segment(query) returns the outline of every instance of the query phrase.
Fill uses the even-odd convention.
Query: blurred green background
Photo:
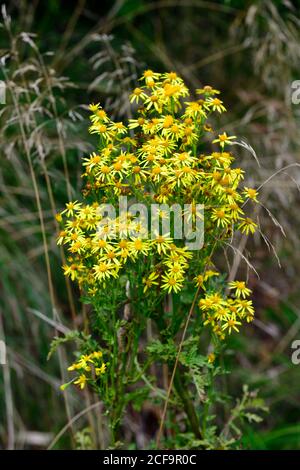
[[[47,361],[50,343],[55,333],[82,327],[87,311],[80,305],[78,290],[66,282],[61,270],[64,255],[56,245],[57,226],[54,217],[68,199],[80,198],[81,187],[81,158],[94,149],[95,141],[88,133],[88,103],[100,101],[114,118],[125,119],[128,115],[127,95],[145,67],[160,71],[174,70],[184,78],[191,89],[209,84],[220,90],[228,112],[212,125],[216,130],[223,129],[254,148],[261,165],[243,147],[234,149],[243,167],[247,170],[246,186],[261,187],[259,217],[262,234],[240,248],[244,254],[251,253],[250,259],[260,276],[259,280],[238,254],[232,259],[238,274],[249,277],[257,313],[255,323],[244,328],[239,336],[233,336],[228,346],[227,361],[233,371],[227,385],[233,396],[239,396],[243,383],[259,389],[270,410],[263,423],[249,427],[243,438],[243,447],[253,449],[300,449],[300,365],[293,365],[291,359],[293,339],[300,339],[299,265],[300,105],[291,103],[292,81],[299,79],[300,49],[300,18],[298,1],[267,1],[134,0],[58,2],[60,1],[10,1],[2,8],[0,39],[0,79],[6,82],[6,105],[0,105],[0,262],[1,269],[0,335],[7,345],[7,365],[0,368],[0,440],[2,448],[46,448],[69,421],[95,398],[85,395],[85,405],[77,391],[69,391],[64,399],[59,387],[65,377],[66,353],[64,349]],[[74,432],[92,424],[95,418],[91,413],[68,425],[58,441],[57,448],[74,447]],[[77,436],[77,445],[84,445],[84,435]],[[144,427],[150,426],[146,413]]]

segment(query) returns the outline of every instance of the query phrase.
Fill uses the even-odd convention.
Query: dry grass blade
[[[71,418],[69,422],[62,428],[52,441],[48,447],[48,450],[51,450],[56,444],[66,431],[77,421],[83,416],[92,410],[102,405],[102,402],[98,402],[93,404],[89,406]]]

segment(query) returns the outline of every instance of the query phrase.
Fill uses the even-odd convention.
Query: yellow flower
[[[99,122],[101,123],[96,123],[91,126],[90,125],[89,131],[91,134],[95,133],[99,134],[103,138],[106,143],[110,141],[114,135],[114,133],[110,130],[109,130],[107,125],[103,123]]]
[[[90,171],[97,165],[102,161],[102,157],[94,152],[90,155],[90,157],[89,158],[85,158],[83,162],[83,166],[87,166],[88,170]]]
[[[65,265],[63,266],[64,274],[65,275],[71,278],[72,281],[74,281],[78,275],[80,270],[81,266],[74,263],[70,265]]]
[[[104,374],[106,370],[106,366],[107,367],[105,363],[101,363],[103,364],[99,367],[96,367],[95,370],[96,375],[98,376]]]
[[[106,113],[103,109],[100,109],[95,113],[94,118],[94,122],[101,122],[101,121],[105,122],[109,121],[109,120]],[[93,118],[92,119],[93,121]]]
[[[117,273],[117,269],[115,265],[109,261],[103,262],[103,261],[98,264],[94,265],[93,269],[95,274],[95,278],[100,281],[107,279],[112,276],[116,278]]]
[[[106,252],[110,251],[113,247],[108,241],[102,238],[99,238],[98,233],[97,233],[95,238],[92,241],[92,247],[91,252],[94,253],[98,253],[101,255]]]
[[[241,217],[239,216],[244,214],[244,213],[242,209],[240,208],[238,204],[234,202],[234,203],[229,204],[229,209],[232,220],[237,220]]]
[[[102,109],[99,103],[95,105],[90,105],[89,108],[92,112],[93,113],[90,118],[93,123],[106,122],[109,120],[106,113],[104,109]]]
[[[73,201],[75,202],[70,202],[66,204],[66,209],[61,212],[61,214],[65,214],[69,217],[74,215],[75,212],[79,210],[82,204],[77,201]]]
[[[170,276],[177,277],[183,277],[184,271],[184,267],[180,262],[176,262],[173,264],[169,264],[168,268],[168,273]]]
[[[73,371],[78,369],[81,367],[76,363],[74,363],[66,369],[69,371]]]
[[[89,105],[89,109],[94,113],[99,109],[100,105],[100,103],[96,103],[98,104],[91,104]]]
[[[84,368],[86,367],[88,362],[94,363],[93,362],[93,358],[92,360],[91,355],[81,355],[80,358],[77,363],[79,366],[80,367]]]
[[[235,302],[236,307],[239,314],[246,315],[250,315],[248,316],[253,317],[254,313],[254,309],[251,300],[247,300],[237,299]]]
[[[218,138],[218,139],[213,140],[213,143],[220,143],[220,147],[223,149],[226,143],[227,144],[231,144],[231,140],[235,139],[237,137],[235,136],[227,136],[226,132],[223,132],[225,133],[219,135]]]
[[[223,104],[223,103],[220,99],[216,98],[208,98],[206,102],[209,107],[214,111],[219,111],[217,112],[221,113],[226,111],[226,109]]]
[[[144,79],[146,83],[148,83],[156,79],[159,79],[160,75],[159,73],[156,73],[151,70],[152,69],[148,69],[144,71],[142,79]]]
[[[195,102],[186,102],[185,104],[187,105],[184,116],[189,117],[197,118],[200,117],[206,117],[206,114],[204,110],[202,105],[198,102],[194,101]]]
[[[96,176],[98,177],[99,181],[103,182],[107,181],[107,182],[111,181],[111,169],[108,165],[104,164],[96,169]]]
[[[164,129],[166,129],[172,126],[174,122],[174,118],[170,115],[168,115],[164,117],[161,121],[162,121],[161,123],[161,127]]]
[[[147,96],[142,89],[137,87],[138,88],[135,88],[130,96],[130,102],[133,103],[135,102],[138,103],[140,99],[145,99],[146,95]]]
[[[215,319],[215,315],[210,313],[208,313],[205,318],[205,320],[203,324],[205,326],[209,325],[213,327],[217,326],[216,325]]]
[[[64,231],[60,231],[60,232],[57,239],[57,245],[61,245],[64,241],[67,234],[67,232],[63,230]]]
[[[154,92],[149,96],[148,96],[144,102],[144,104],[146,108],[148,111],[153,108],[159,113],[161,113],[162,105],[158,91]]]
[[[210,309],[212,308],[214,304],[212,299],[208,297],[206,298],[200,299],[199,304],[200,309],[205,311]]]
[[[245,187],[243,192],[244,196],[255,201],[255,202],[259,202],[257,200],[258,193],[255,189],[251,188]]]
[[[125,125],[121,122],[115,122],[117,123],[112,122],[109,126],[109,129],[117,133],[118,134],[125,134],[127,133],[127,129]]]
[[[153,286],[157,286],[158,284],[157,280],[159,276],[156,272],[152,272],[148,277],[144,277],[142,281],[145,286],[144,287],[143,291],[144,293]]]
[[[228,317],[230,313],[226,308],[220,307],[222,308],[217,308],[215,312],[215,317],[217,320],[221,320],[223,321],[228,318]]]
[[[92,353],[91,356],[92,357],[96,359],[99,359],[103,357],[103,355],[102,351],[96,351]]]
[[[237,321],[235,317],[233,315],[232,317],[228,318],[222,326],[222,329],[223,331],[228,330],[229,334],[231,334],[232,330],[239,331],[237,326],[240,326],[241,324],[241,322]]]
[[[171,238],[166,235],[164,236],[159,235],[152,241],[151,245],[155,247],[159,255],[160,254],[165,254],[165,256],[170,248],[170,246],[173,242],[172,238]]]
[[[135,257],[139,255],[140,254],[147,255],[147,254],[149,250],[149,243],[139,238],[136,238],[134,239],[128,243],[128,248],[130,256]]]
[[[106,261],[110,262],[118,267],[121,264],[118,258],[118,254],[116,250],[114,249],[112,249],[103,254],[103,255],[100,259],[101,262],[102,260],[105,264]]]
[[[215,361],[216,357],[214,353],[210,353],[207,358],[208,358],[208,362],[211,364]]]
[[[145,123],[145,119],[142,117],[137,118],[139,119],[129,119],[129,123],[128,128],[131,129],[135,129],[135,128],[143,126]]]
[[[212,277],[219,276],[219,272],[211,270],[207,270],[204,274],[204,279],[205,281]]]
[[[213,221],[217,222],[217,227],[226,227],[230,222],[231,221],[230,214],[226,213],[225,209],[221,208],[219,209],[213,209],[212,212],[211,218]]]
[[[209,95],[220,94],[220,91],[215,89],[208,85],[207,85],[202,88],[196,90],[197,95],[198,94],[202,94]]]
[[[257,225],[252,219],[247,217],[248,218],[242,219],[242,222],[238,225],[238,229],[239,229],[243,232],[241,233],[246,233],[247,236],[250,233],[254,233],[257,227]]]
[[[203,286],[204,282],[204,276],[200,274],[198,275],[193,279],[196,285],[196,286],[201,287]]]
[[[83,374],[79,376],[74,382],[74,384],[78,385],[81,388],[79,389],[84,389],[85,386],[87,382],[87,377]]]
[[[245,298],[245,297],[250,295],[252,291],[248,288],[247,289],[246,285],[244,281],[231,281],[233,282],[229,282],[229,289],[235,289],[235,293],[236,297],[240,298],[241,297]]]
[[[170,293],[173,291],[176,293],[180,291],[183,285],[183,278],[175,277],[168,274],[162,276],[162,281],[163,281],[162,285],[162,289],[166,290],[169,294]]]

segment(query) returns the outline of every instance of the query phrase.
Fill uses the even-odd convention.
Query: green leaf
[[[53,354],[57,349],[59,346],[67,342],[77,340],[80,338],[80,333],[77,331],[73,331],[66,333],[64,336],[60,337],[55,337],[52,341],[50,345],[50,349],[48,354],[47,356],[47,360],[49,360]]]

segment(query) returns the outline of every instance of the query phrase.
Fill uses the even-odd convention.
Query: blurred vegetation
[[[299,107],[291,102],[291,82],[299,78],[300,40],[300,18],[296,1],[173,1],[120,0],[100,2],[80,0],[71,4],[55,1],[10,1],[2,11],[0,34],[1,78],[7,85],[7,104],[0,107],[0,220],[1,312],[0,333],[7,345],[8,365],[0,371],[0,436],[3,448],[46,448],[61,430],[56,448],[89,447],[89,430],[96,426],[95,414],[90,412],[71,420],[86,407],[91,406],[97,398],[86,394],[84,404],[80,395],[70,390],[64,399],[58,387],[64,379],[67,349],[47,362],[50,342],[55,334],[77,327],[83,329],[87,313],[79,303],[79,293],[66,282],[61,270],[64,254],[57,248],[55,214],[69,198],[77,198],[81,188],[81,160],[92,148],[92,138],[87,134],[88,120],[86,110],[88,103],[101,101],[113,116],[127,117],[126,96],[143,68],[177,71],[193,89],[208,83],[221,90],[223,99],[231,111],[213,126],[239,136],[254,149],[259,158],[260,166],[242,148],[238,149],[244,167],[248,169],[248,186],[261,187],[260,225],[269,238],[256,237],[251,247],[251,261],[260,275],[259,281],[236,251],[228,262],[233,270],[249,277],[256,305],[257,319],[238,336],[231,339],[225,359],[234,371],[225,385],[233,395],[239,396],[243,384],[259,388],[271,411],[262,424],[249,427],[242,440],[243,447],[254,449],[300,449],[300,397],[298,391],[299,367],[291,363],[291,342],[299,337],[300,321],[299,294],[299,151]],[[157,425],[153,411],[146,409],[141,414],[143,423],[132,411],[131,431],[134,437],[141,433],[151,434]],[[239,250],[247,253],[246,240],[237,240]]]

